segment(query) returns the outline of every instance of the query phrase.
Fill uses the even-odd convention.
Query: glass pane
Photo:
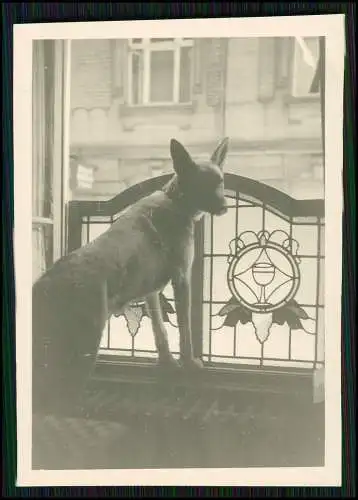
[[[132,54],[132,104],[141,104],[143,101],[143,51],[137,51]]]
[[[118,317],[112,316],[105,326],[102,336],[101,345],[102,349],[107,347],[111,349],[130,351],[133,347],[135,355],[141,355],[136,351],[143,351],[143,355],[148,355],[147,351],[157,354],[151,320],[146,316],[141,317],[139,323],[139,328],[137,332],[133,337],[128,329],[127,321],[124,315]],[[165,327],[168,333],[168,339],[171,352],[175,353],[179,353],[179,334],[177,326],[176,314],[171,314],[169,319],[171,323],[165,322]],[[108,322],[109,324],[109,332],[108,329]],[[109,341],[107,340],[109,336]]]
[[[191,99],[191,75],[192,53],[192,47],[184,47],[181,49],[180,66],[180,76],[179,97],[179,101],[182,103],[189,102]]]
[[[319,266],[319,305],[324,305],[325,303],[325,261],[324,259],[320,259]]]
[[[317,259],[313,258],[302,258],[299,266],[301,278],[300,286],[296,295],[295,300],[300,304],[316,305],[317,295]]]
[[[255,206],[249,207],[243,206],[239,208],[238,217],[238,221],[237,230],[239,235],[245,231],[253,231],[256,233],[262,230],[263,226],[263,212],[262,207]]]
[[[46,143],[45,154],[44,185],[44,203],[43,210],[44,216],[52,218],[53,214],[53,172],[54,152],[53,148],[54,120],[54,108],[55,104],[54,100],[55,78],[55,72],[54,63],[55,59],[54,54],[54,43],[50,41],[44,41],[45,71],[45,92],[44,96],[45,102],[45,122],[46,126],[45,139]]]
[[[95,239],[103,233],[110,227],[110,223],[91,223],[91,218],[88,223],[86,220],[83,221],[82,226],[82,245],[84,245],[91,241]]]
[[[313,225],[292,225],[292,237],[297,241],[299,245],[298,250],[298,255],[317,255],[318,251],[318,230],[317,226]]]
[[[147,316],[142,319],[141,325],[137,333],[134,338],[134,347],[135,351],[137,350],[152,351],[157,352],[156,350],[153,331],[151,321]],[[166,322],[165,327],[168,334],[168,340],[170,349],[172,353],[179,353],[179,333],[177,328]],[[127,330],[128,337],[130,335]]]
[[[213,355],[226,356],[234,356],[234,351],[235,329],[232,327],[222,326],[225,318],[218,316],[217,314],[223,305],[213,304],[212,309],[211,336],[211,352]]]
[[[204,218],[204,253],[210,254],[214,251],[211,247],[211,239],[212,219],[213,217],[207,214]]]
[[[289,234],[290,230],[290,224],[287,220],[283,219],[277,215],[268,210],[265,210],[265,230],[266,230],[271,233],[272,232],[278,230],[283,231]]]
[[[52,211],[53,195],[52,191],[53,175],[53,139],[54,117],[54,68],[53,41],[34,41],[33,46],[33,107],[32,112],[33,130],[32,174],[33,178],[32,187],[33,191],[32,208],[34,216],[39,216],[48,218],[52,218]]]
[[[254,328],[251,322],[249,322],[244,325],[240,323],[237,324],[236,348],[236,352],[238,357],[260,358],[261,354],[261,345],[256,337]]]
[[[324,362],[325,358],[325,312],[324,308],[319,308],[318,310],[317,325],[317,360],[322,361]]]
[[[322,225],[320,227],[320,250],[321,256],[325,256],[325,227],[326,226]]]
[[[222,216],[218,217],[213,217],[213,254],[225,254],[229,255],[230,253],[229,243],[235,236],[236,212],[236,208],[229,208],[226,214]],[[231,201],[227,199],[228,203]]]
[[[166,298],[170,300],[171,298],[173,301],[174,297],[174,293],[173,288],[171,283],[167,283],[169,284],[163,289],[163,293]]]
[[[128,330],[126,318],[123,316],[118,317],[111,317],[110,321],[111,325],[110,334],[110,349],[132,349],[132,342],[133,338]],[[150,320],[150,319],[144,316],[141,321],[138,331],[134,337],[134,350],[156,351],[153,333]]]
[[[212,258],[210,257],[204,257],[203,281],[203,299],[208,302],[211,298],[212,289],[211,284],[211,272]]]
[[[204,302],[203,307],[203,324],[202,331],[203,329],[202,346],[202,350],[204,355],[209,354],[210,330],[210,305]]]
[[[312,54],[314,62],[314,67],[312,67],[308,59],[305,55],[303,50],[296,40],[295,54],[296,60],[295,83],[295,94],[298,96],[309,95],[310,87],[312,83],[316,69],[316,66],[318,62],[319,48],[319,41],[318,37],[305,37],[304,41],[310,53]]]
[[[225,302],[231,297],[231,293],[228,286],[227,281],[227,274],[228,266],[227,257],[213,257],[213,265],[212,288],[212,300],[216,301]],[[204,280],[208,279],[204,275]]]
[[[174,51],[155,51],[150,53],[150,100],[152,103],[161,102],[172,102],[173,100],[174,65]]]
[[[40,277],[53,263],[53,226],[50,224],[45,224],[43,225],[33,225],[32,230],[32,261],[33,265],[32,276],[33,281]]]
[[[268,338],[264,344],[264,358],[277,359],[289,359],[289,328],[286,323],[283,325],[272,324],[270,329],[270,333]]]
[[[106,231],[110,226],[110,224],[104,224],[100,223],[102,224],[90,224],[89,231],[89,240],[92,241],[98,237]]]
[[[294,359],[305,361],[314,361],[315,357],[315,350],[316,336],[307,334],[304,330],[293,330],[291,333],[291,360],[296,360]]]
[[[141,322],[140,328],[134,338],[134,350],[145,350],[154,351],[156,350],[155,345],[153,332],[151,322],[148,317],[144,317]],[[130,334],[127,329],[123,333],[131,338]]]
[[[100,349],[108,349],[109,347],[109,342],[108,327],[108,323],[106,323],[106,325],[104,329],[103,328],[102,337],[100,343]]]

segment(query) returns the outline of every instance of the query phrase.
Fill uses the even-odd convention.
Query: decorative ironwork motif
[[[114,314],[115,317],[119,317],[122,315],[125,317],[129,333],[134,337],[138,333],[143,317],[149,317],[148,313],[146,308],[145,301],[139,301],[132,303],[124,310]],[[159,295],[160,299],[162,314],[164,322],[172,323],[169,318],[168,314],[174,314],[175,312],[173,307],[165,296],[162,291]]]
[[[229,265],[227,275],[228,286],[232,294],[231,298],[219,312],[219,316],[226,316],[223,326],[235,326],[239,320],[243,324],[251,322],[254,326],[257,339],[262,343],[266,341],[270,333],[270,329],[273,323],[283,325],[286,321],[291,329],[301,329],[311,334],[315,333],[314,322],[300,305],[294,299],[300,284],[299,259],[297,255],[299,245],[297,241],[280,229],[272,232],[262,231],[255,233],[251,231],[246,231],[229,242],[230,254],[228,258]]]
[[[196,261],[193,277],[193,325],[198,351],[202,353],[202,361],[217,365],[266,367],[278,366],[288,370],[295,368],[311,369],[324,365],[324,204],[322,200],[295,200],[280,192],[261,183],[232,174],[226,174],[225,180],[228,214],[218,220],[211,216],[199,223],[196,244],[204,262]],[[108,201],[70,201],[68,237],[68,252],[94,239],[113,223],[121,211],[144,195],[159,189],[171,178],[171,173],[135,184]],[[117,310],[104,326],[99,355],[113,355],[118,361],[130,359],[140,362],[144,359],[153,359],[157,356],[151,325],[144,302],[137,301],[124,311]],[[163,290],[161,301],[171,352],[179,358],[180,344],[173,291],[170,286]],[[243,284],[235,280],[230,289],[228,283],[228,269],[237,259],[235,275],[244,269],[245,260],[248,268],[257,262],[255,280],[252,269],[248,269],[250,278],[239,276],[245,283],[253,285],[256,296]],[[269,230],[270,240],[261,249],[273,242],[277,243],[276,252],[271,248],[267,251],[269,258],[259,259],[258,234]],[[280,286],[284,275],[280,274],[281,269],[286,272],[287,283],[270,296],[275,284]],[[252,243],[256,243],[256,256],[247,250],[250,231]],[[270,234],[275,230],[284,231],[278,241]],[[275,265],[274,277],[270,263],[270,259]],[[257,307],[267,302],[264,310]],[[291,244],[287,235],[294,237]],[[298,283],[296,293],[294,283]]]

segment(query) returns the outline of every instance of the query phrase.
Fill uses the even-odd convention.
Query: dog
[[[75,405],[83,391],[94,367],[104,326],[109,318],[131,302],[144,298],[152,325],[159,364],[175,368],[183,367],[197,369],[202,367],[202,361],[194,357],[193,351],[191,325],[191,272],[194,254],[194,223],[206,213],[216,216],[223,215],[227,210],[224,188],[223,165],[228,151],[228,138],[224,138],[217,146],[209,161],[195,162],[183,145],[173,138],[170,143],[170,152],[174,169],[173,176],[163,189],[141,199],[121,212],[118,218],[109,229],[93,241],[61,258],[34,283],[32,324],[33,346],[33,412],[57,412]],[[173,287],[180,338],[180,362],[171,355],[161,311],[159,294],[170,281]]]

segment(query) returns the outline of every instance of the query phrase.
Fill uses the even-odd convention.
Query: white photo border
[[[341,435],[341,306],[343,189],[342,182],[343,156],[343,89],[345,42],[344,15],[289,16],[277,17],[168,20],[109,22],[76,22],[14,25],[14,244],[16,299],[17,432],[18,456],[17,486],[145,486],[160,485],[211,486],[341,486],[342,449]],[[132,470],[90,470],[48,471],[31,469],[31,299],[32,277],[31,255],[32,241],[31,235],[32,115],[32,40],[49,39],[84,39],[154,37],[212,37],[214,32],[216,37],[321,36],[326,36],[325,133],[326,138],[325,185],[325,264],[327,268],[325,290],[326,358],[325,410],[326,428],[325,466],[308,468],[174,469]]]

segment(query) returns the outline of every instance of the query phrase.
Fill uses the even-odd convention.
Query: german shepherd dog
[[[228,150],[228,139],[224,138],[218,145],[209,161],[195,162],[185,148],[175,139],[171,140],[170,151],[175,173],[164,188],[149,195],[125,209],[107,231],[91,242],[60,259],[33,284],[33,318],[32,322],[33,348],[33,411],[41,413],[59,412],[75,406],[84,390],[95,363],[103,330],[108,319],[112,314],[124,309],[131,302],[144,298],[151,321],[160,364],[174,367],[201,368],[203,363],[193,355],[191,324],[191,270],[194,254],[194,222],[205,213],[220,216],[227,211],[224,190],[223,164]],[[170,351],[160,305],[159,293],[170,281],[173,287],[180,338],[180,362],[174,359]]]

